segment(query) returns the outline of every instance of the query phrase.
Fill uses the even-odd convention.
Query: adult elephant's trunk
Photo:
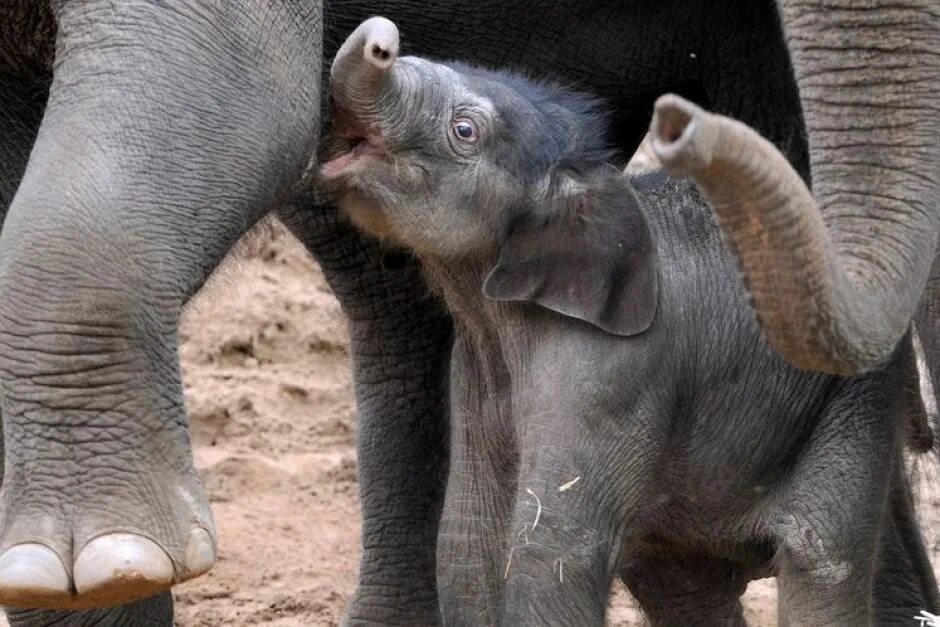
[[[384,79],[397,58],[399,49],[399,34],[396,25],[385,18],[373,17],[363,22],[346,40],[336,55],[330,71],[331,93],[336,109],[340,112],[348,112],[358,120],[368,120],[377,114],[376,107],[381,98]]]
[[[319,5],[293,3],[113,2],[57,2],[56,60],[48,105],[28,165],[0,235],[0,398],[6,459],[0,499],[0,606],[69,608],[108,605],[143,597],[207,570],[216,558],[212,519],[191,458],[177,352],[180,308],[241,234],[264,213],[281,204],[305,168],[318,140],[321,26]]]
[[[813,195],[774,148],[743,127],[703,113],[672,97],[659,101],[653,126],[654,148],[669,170],[692,175],[710,197],[739,260],[759,318],[769,342],[791,362],[800,367],[839,374],[855,374],[875,368],[887,359],[910,324],[927,278],[937,244],[940,185],[940,14],[932,0],[875,2],[862,11],[850,3],[797,0],[783,0],[782,16],[801,95],[810,149]]]

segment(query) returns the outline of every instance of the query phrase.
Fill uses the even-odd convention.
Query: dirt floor
[[[195,454],[211,499],[220,541],[219,561],[210,574],[176,588],[178,624],[187,627],[225,625],[335,625],[356,581],[360,520],[356,493],[355,408],[351,392],[345,319],[314,263],[296,241],[279,228],[271,228],[222,269],[185,315],[182,352],[187,404],[192,419]],[[752,584],[746,599],[749,621],[754,625],[774,625],[775,590],[771,579]],[[609,623],[620,626],[642,624],[627,595],[618,590],[612,604]],[[940,526],[940,491],[930,490],[922,498],[922,521],[934,531]],[[940,549],[936,537],[929,538],[935,555]]]

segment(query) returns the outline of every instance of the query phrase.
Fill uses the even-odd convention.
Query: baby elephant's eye
[[[479,139],[479,135],[477,127],[473,120],[466,118],[455,118],[452,123],[453,131],[456,137],[463,142],[474,143]]]

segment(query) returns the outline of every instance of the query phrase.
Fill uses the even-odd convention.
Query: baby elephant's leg
[[[677,553],[665,549],[654,551],[648,550],[635,557],[629,557],[621,573],[623,581],[635,598],[652,626],[693,625],[731,627],[745,626],[740,598],[746,589],[748,578],[745,572],[733,563],[705,555]]]
[[[442,619],[445,625],[464,626],[496,624],[504,573],[508,529],[517,459],[506,393],[508,379],[496,356],[473,349],[459,337],[453,348],[451,387],[451,435],[450,468],[437,545],[437,579]]]
[[[898,467],[906,426],[894,419],[893,371],[843,383],[804,447],[788,481],[789,487],[778,501],[771,530],[776,537],[778,549],[774,559],[778,574],[780,625],[867,625],[873,623],[873,594],[879,555],[879,540],[892,523],[887,507],[894,471]]]
[[[906,624],[923,609],[933,613],[940,613],[937,583],[917,520],[913,505],[911,491],[900,456],[899,456],[889,503],[882,528],[874,586],[874,613],[876,625]]]
[[[778,604],[779,624],[784,627],[827,625],[872,625],[872,567],[871,558],[877,550],[876,542],[870,533],[863,531],[858,534],[858,547],[851,547],[833,538],[823,522],[813,522],[808,518],[798,521],[794,518],[787,545],[777,557]]]
[[[514,539],[506,564],[506,577],[500,625],[603,625],[611,583],[618,567],[624,538],[633,535],[652,476],[657,451],[646,420],[620,428],[579,419],[577,413],[560,413],[560,420],[552,421],[545,411],[531,417],[539,424],[522,426],[520,467],[510,537]]]
[[[505,585],[500,625],[550,625],[555,624],[597,626],[603,625],[607,599],[619,548],[619,539],[613,526],[599,517],[592,516],[593,503],[574,494],[558,493],[559,481],[553,485],[523,481],[524,489],[518,493],[512,528],[517,532],[506,558]],[[581,490],[595,491],[601,488],[586,478],[582,478]]]

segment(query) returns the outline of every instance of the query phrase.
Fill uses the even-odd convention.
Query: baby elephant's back
[[[655,240],[660,287],[657,321],[659,326],[667,328],[673,341],[683,338],[701,343],[708,339],[724,345],[735,344],[740,348],[749,344],[763,344],[743,287],[737,275],[734,258],[724,243],[712,209],[692,181],[672,179],[660,170],[631,179]]]

